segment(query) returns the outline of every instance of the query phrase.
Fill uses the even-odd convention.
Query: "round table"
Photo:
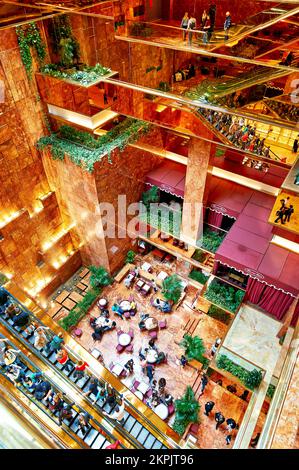
[[[161,403],[156,407],[154,409],[155,413],[163,420],[167,419],[168,415],[168,410],[167,406],[162,403]]]
[[[108,303],[106,299],[105,298],[101,298],[100,300],[99,298],[98,305],[100,307],[105,307],[107,304]]]
[[[135,390],[135,395],[141,400],[143,400],[143,396],[142,392],[137,390],[136,392]]]
[[[158,325],[158,320],[157,322],[156,318],[150,317],[145,320],[145,328],[148,330],[156,329]]]
[[[120,303],[119,305],[124,312],[132,310],[131,309],[131,303],[129,301],[125,300],[121,302]]]
[[[122,333],[118,338],[118,342],[121,346],[125,346],[124,347],[129,345],[131,341],[131,337],[130,335],[126,333]]]
[[[147,353],[146,357],[146,361],[151,364],[155,363],[156,362],[158,358],[158,354],[156,350],[152,349],[150,349]]]

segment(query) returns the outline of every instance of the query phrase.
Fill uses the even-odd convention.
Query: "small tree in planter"
[[[179,277],[175,274],[170,276],[169,276],[163,281],[162,286],[162,293],[165,299],[170,301],[174,303],[177,303],[181,296],[183,290],[183,286],[181,281]]]
[[[245,386],[251,389],[252,390],[258,387],[259,387],[260,384],[262,380],[263,376],[261,371],[256,369],[253,369],[246,374],[244,381]]]
[[[133,263],[135,259],[136,254],[133,250],[129,250],[127,253],[126,258],[126,263]]]
[[[185,354],[189,360],[195,359],[196,360],[200,362],[205,366],[208,364],[208,359],[203,356],[205,352],[205,348],[203,342],[203,341],[200,337],[196,336],[193,337],[187,334],[186,334],[180,344],[185,350]]]
[[[89,269],[91,273],[90,280],[90,282],[91,286],[95,288],[107,286],[113,283],[113,279],[107,271],[103,266],[95,267],[97,266],[90,266]]]
[[[186,391],[183,397],[176,400],[175,403],[175,411],[176,411],[174,423],[173,428],[179,435],[183,435],[189,423],[199,423],[198,415],[200,408],[200,404],[196,399],[193,391],[191,387],[187,385]]]

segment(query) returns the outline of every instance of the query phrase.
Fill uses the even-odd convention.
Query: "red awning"
[[[270,243],[273,235],[272,231],[273,227],[267,222],[275,200],[275,198],[262,193],[254,192],[247,204],[220,246],[215,256],[215,260],[234,268],[250,276],[291,294],[295,296],[299,294],[299,278],[298,273],[299,255],[292,253],[285,249]]]
[[[162,190],[169,193],[182,198],[184,197],[185,180],[186,172],[186,167],[177,163],[168,161],[161,165],[157,168],[153,170],[146,175],[145,183],[150,185],[159,187]]]
[[[227,215],[233,218],[237,218],[244,208],[249,200],[253,193],[253,190],[226,180],[217,177],[213,177],[211,181],[209,194],[208,199],[208,206],[212,209],[222,213],[223,215]]]

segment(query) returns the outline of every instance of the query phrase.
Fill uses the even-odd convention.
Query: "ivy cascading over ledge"
[[[35,146],[40,150],[49,149],[53,159],[64,160],[65,155],[69,156],[70,160],[77,165],[91,173],[93,171],[95,163],[100,161],[107,155],[110,163],[110,159],[112,151],[118,149],[122,152],[126,146],[135,142],[144,134],[150,130],[151,125],[143,121],[127,118],[104,135],[98,138],[94,138],[90,133],[78,130],[70,126],[61,126],[58,132],[40,138]]]

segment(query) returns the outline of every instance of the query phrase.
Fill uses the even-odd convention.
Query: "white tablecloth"
[[[148,272],[151,268],[152,267],[150,263],[146,262],[142,264],[141,269],[141,270],[146,271]]]
[[[123,366],[120,364],[118,363],[114,365],[112,369],[112,373],[118,376],[122,373],[123,369]]]
[[[107,305],[107,300],[103,298],[101,298],[100,300],[99,298],[98,305],[102,307],[103,307]]]
[[[119,334],[118,341],[121,346],[127,346],[129,345],[131,341],[131,337],[130,335],[126,333],[122,333],[120,336]]]
[[[131,303],[128,301],[125,300],[123,301],[119,304],[122,310],[125,311],[130,311],[131,309]]]
[[[155,413],[163,420],[165,420],[168,416],[168,410],[167,406],[162,403],[161,403],[156,407],[154,409]]]
[[[135,395],[141,400],[143,400],[143,395],[141,391],[137,390],[136,392],[135,390]]]
[[[157,328],[158,324],[157,320],[155,318],[151,317],[150,317],[145,320],[145,326],[147,330],[151,330]]]
[[[144,382],[141,382],[137,388],[137,390],[143,394],[144,395],[148,390],[150,388],[148,384]]]

